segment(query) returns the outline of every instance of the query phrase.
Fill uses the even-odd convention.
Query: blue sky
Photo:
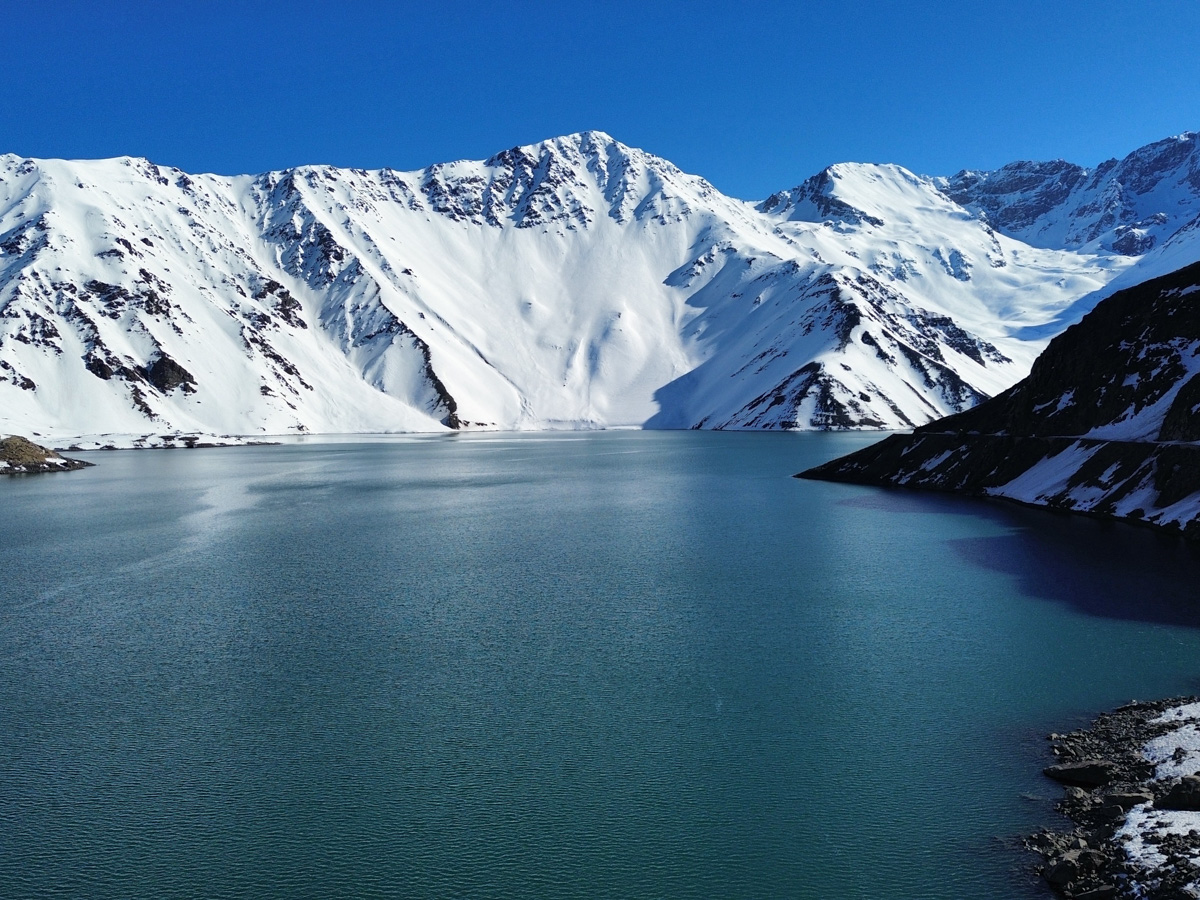
[[[1066,158],[1089,165],[1183,130],[1200,130],[1200,5],[1196,0],[1041,0],[1037,2],[671,2],[307,2],[61,2],[37,0],[3,8],[5,86],[0,103],[0,151],[43,157],[138,155],[191,171],[254,172],[303,163],[410,169],[441,160],[484,157],[509,146],[593,127],[667,158],[736,196],[757,199],[839,161],[896,162],[928,175],[995,166],[1016,158]]]

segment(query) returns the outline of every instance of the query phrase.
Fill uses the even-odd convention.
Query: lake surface
[[[592,434],[482,435],[305,443],[274,447],[88,454],[98,467],[76,473],[0,480],[0,897],[302,897],[1045,898],[1012,839],[1054,819],[1045,736],[1126,701],[1200,690],[1200,560],[1176,541],[1135,528],[968,500],[794,480],[792,473],[875,440],[877,436],[614,432]]]

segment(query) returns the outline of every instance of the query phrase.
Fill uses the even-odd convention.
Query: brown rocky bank
[[[10,436],[0,440],[0,474],[13,475],[76,470],[94,465],[89,462],[63,457],[56,452],[20,436]]]

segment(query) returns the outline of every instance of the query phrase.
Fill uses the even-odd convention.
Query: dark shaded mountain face
[[[1088,172],[1083,167],[1061,160],[1045,162],[1025,161],[1013,162],[991,173],[961,172],[949,179],[945,188],[946,194],[964,206],[975,206],[986,213],[989,222],[1002,231],[1015,233],[1033,228],[1069,200],[1073,192],[1087,180]]]
[[[1106,436],[1127,440],[1200,441],[1200,418],[1192,408],[1200,402],[1200,264],[1119,292],[1100,304],[1080,322],[1052,341],[1023,381],[981,406],[927,425],[917,431],[1001,433],[1028,436]]]
[[[1026,503],[1182,528],[1189,536],[1200,537],[1200,264],[1196,264],[1114,294],[1050,344],[1025,380],[975,408],[919,428],[807,472],[802,477],[950,491],[1012,499]]]
[[[1036,246],[1074,248],[1092,245],[1125,255],[1138,256],[1160,245],[1200,215],[1200,135],[1187,133],[1141,147],[1121,160],[1109,160],[1090,170],[1062,160],[1046,162],[1019,161],[990,172],[963,171],[941,182],[943,191],[955,202],[983,214],[994,228]]]

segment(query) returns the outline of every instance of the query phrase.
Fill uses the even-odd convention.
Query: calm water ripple
[[[1041,735],[1130,698],[1200,690],[1196,554],[1147,531],[973,502],[791,480],[791,473],[875,439],[871,436],[612,432],[589,435],[494,435],[307,443],[280,447],[95,454],[96,469],[0,484],[0,897],[598,897],[1027,898],[1045,896],[1010,839],[1052,819]]]

